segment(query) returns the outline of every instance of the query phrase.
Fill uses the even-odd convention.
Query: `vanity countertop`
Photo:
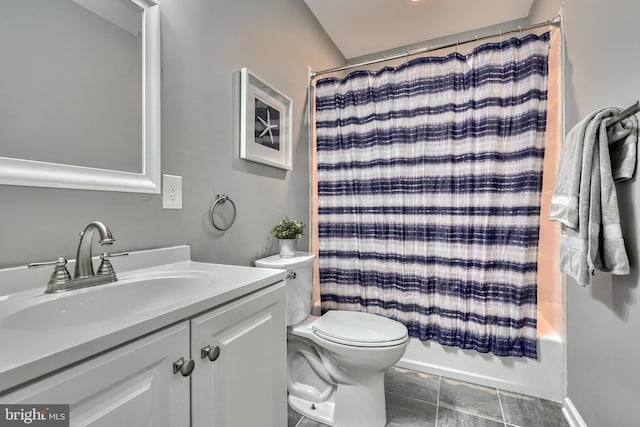
[[[121,262],[121,270],[114,262],[119,278],[118,282],[56,294],[44,294],[45,282],[38,288],[32,288],[0,297],[0,394],[14,387],[132,340],[273,284],[285,278],[286,272],[281,270],[203,263],[191,261],[188,246],[157,250],[161,256],[154,256],[154,251],[143,251],[131,253],[127,260]],[[15,269],[0,270],[0,284],[26,276],[26,272]]]

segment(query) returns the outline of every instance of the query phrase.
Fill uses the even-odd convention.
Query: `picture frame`
[[[240,71],[240,158],[286,170],[292,170],[292,100],[282,93],[274,88],[244,66]]]

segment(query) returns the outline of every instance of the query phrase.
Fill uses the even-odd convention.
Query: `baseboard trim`
[[[562,412],[565,418],[571,427],[588,427],[569,397],[565,397],[563,403]]]

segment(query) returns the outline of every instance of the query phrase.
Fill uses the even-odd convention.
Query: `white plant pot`
[[[278,239],[279,251],[279,256],[282,258],[287,258],[294,257],[296,254],[297,245],[298,239]]]

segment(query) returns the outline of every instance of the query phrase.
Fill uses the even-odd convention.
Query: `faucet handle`
[[[42,267],[42,266],[55,265],[55,269],[50,278],[48,283],[49,287],[54,286],[60,285],[68,282],[71,280],[71,276],[67,268],[67,261],[65,257],[60,257],[55,260],[44,262],[38,262],[30,263],[26,266],[30,269]]]
[[[121,252],[119,253],[114,253],[112,254],[108,253],[104,253],[100,256],[101,260],[101,263],[99,267],[96,275],[100,276],[105,275],[114,275],[115,278],[115,272],[111,263],[110,258],[121,256],[125,256],[129,254],[128,252]]]
[[[55,260],[51,261],[39,262],[33,262],[28,264],[27,267],[30,269],[51,265],[56,265],[56,267],[60,266],[64,267],[67,265],[67,261],[65,257],[60,257]]]

